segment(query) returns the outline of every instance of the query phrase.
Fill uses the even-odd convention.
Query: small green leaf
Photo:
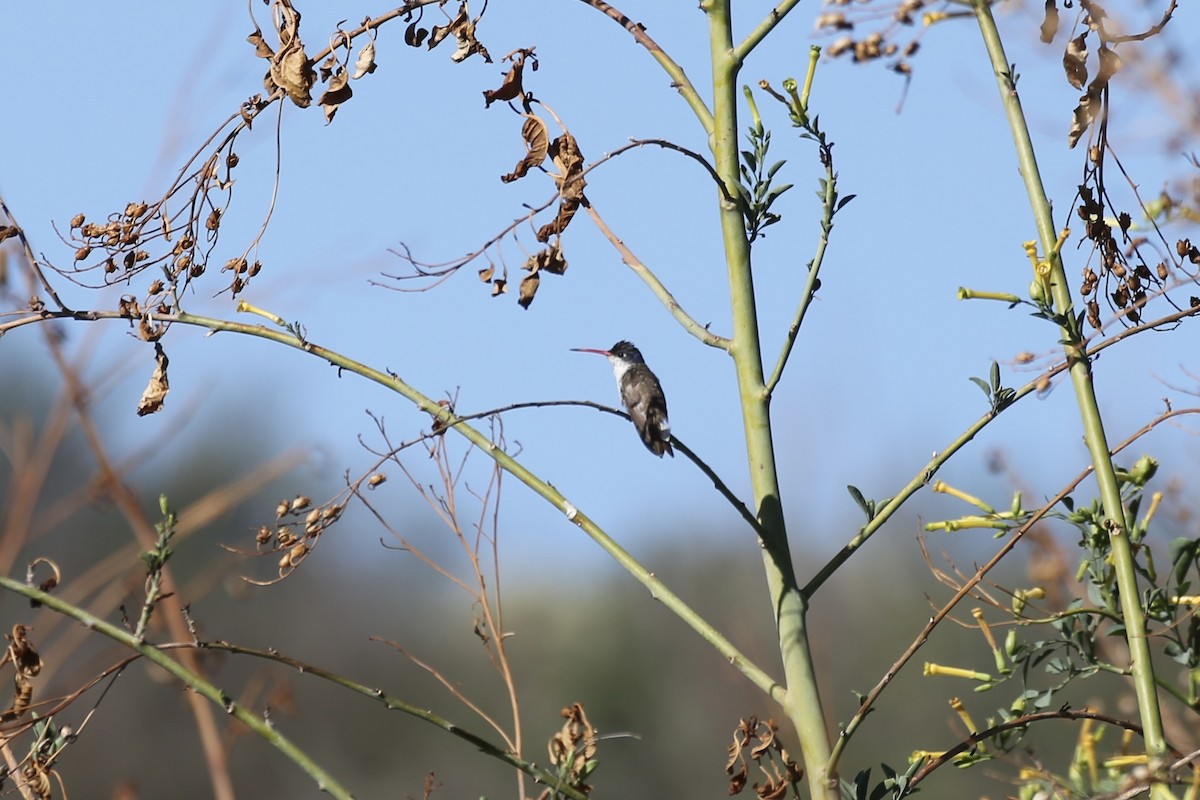
[[[985,395],[990,401],[992,394],[991,389],[987,383],[984,380],[977,377],[970,377],[969,379],[978,386]]]

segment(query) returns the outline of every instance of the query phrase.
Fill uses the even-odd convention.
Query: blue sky
[[[536,399],[586,399],[617,405],[611,372],[602,360],[568,351],[630,339],[639,345],[667,391],[674,430],[741,492],[747,485],[731,364],[683,332],[582,214],[563,237],[570,268],[562,278],[546,276],[532,308],[520,310],[513,294],[493,300],[470,268],[429,293],[399,294],[367,283],[404,266],[389,250],[404,241],[421,258],[439,262],[475,249],[529,205],[548,200],[553,186],[539,175],[506,186],[498,180],[521,156],[520,119],[500,103],[484,110],[480,91],[497,86],[505,65],[449,62],[450,44],[428,53],[402,43],[403,24],[393,23],[378,35],[378,72],[354,83],[355,96],[326,127],[319,108],[283,107],[281,194],[258,254],[265,267],[242,298],[306,326],[312,341],[393,371],[433,397],[457,391],[464,412]],[[1054,329],[1002,304],[956,302],[957,287],[1025,294],[1031,273],[1020,244],[1034,232],[993,80],[974,23],[964,19],[927,30],[901,114],[902,80],[878,66],[822,61],[812,103],[835,146],[843,193],[858,196],[837,219],[820,291],[773,407],[787,502],[796,528],[830,551],[851,535],[856,511],[843,486],[854,482],[869,496],[887,496],[986,408],[983,396],[969,380],[1000,360],[1008,386],[1026,381],[1008,365],[1018,352],[1052,353]],[[52,229],[81,211],[93,218],[160,195],[183,160],[260,85],[264,64],[243,39],[251,29],[244,4],[46,3],[13,5],[2,12],[15,71],[0,131],[4,154],[0,190],[39,252],[63,265],[72,257]],[[114,326],[65,326],[73,347],[98,345],[87,371],[121,378],[101,406],[115,435],[137,444],[187,425],[180,441],[267,425],[287,444],[306,443],[319,458],[297,482],[331,480],[368,463],[354,437],[374,433],[364,408],[384,416],[397,439],[426,424],[403,400],[297,353],[258,342],[176,328],[165,342],[172,361],[172,391],[165,413],[139,420],[132,411],[152,365],[152,352]],[[541,67],[526,83],[572,130],[589,160],[636,138],[665,138],[704,153],[704,136],[664,75],[626,33],[581,2],[524,2],[518,14],[495,2],[478,32],[494,56],[535,44]],[[635,534],[670,539],[683,527],[708,544],[727,540],[739,521],[688,462],[650,457],[626,422],[579,408],[516,412],[505,420],[508,437],[521,443],[527,463],[623,541]],[[710,181],[694,162],[655,147],[630,152],[590,174],[587,194],[601,215],[697,319],[729,334],[725,277]],[[779,202],[784,217],[755,248],[764,352],[773,362],[816,242],[816,151],[793,135],[781,108],[759,97],[776,158],[789,159],[781,178],[797,186]],[[1069,385],[1009,411],[943,474],[966,488],[1004,486],[980,475],[989,448],[1007,447],[1026,481],[1050,494],[1082,468],[1085,456]],[[1035,45],[1038,8],[999,13],[1060,225],[1079,178],[1081,154],[1064,146],[1075,93],[1061,76],[1060,48]],[[1164,381],[1194,386],[1196,336],[1188,331],[1142,336],[1100,358],[1096,372],[1115,441],[1161,410]],[[1179,154],[1158,152],[1155,137],[1174,123],[1153,92],[1127,82],[1114,90],[1121,155],[1148,195],[1188,168]],[[275,108],[242,139],[233,204],[215,265],[239,251],[259,227],[270,198]],[[702,86],[707,74],[704,20],[694,3],[624,5]],[[531,544],[537,560],[596,553],[579,533],[511,482],[505,498],[510,535]],[[745,83],[802,76],[812,35],[813,6],[798,9],[746,66]],[[303,3],[302,34],[311,53],[345,14],[358,20],[383,8]],[[1145,445],[1177,473],[1196,469],[1194,439],[1165,436]],[[195,313],[234,316],[214,269],[184,306]],[[117,295],[65,290],[72,305],[111,307]],[[1177,11],[1174,32],[1197,29],[1194,7]],[[514,291],[523,256],[505,245]],[[1070,252],[1067,274],[1077,277],[1087,252]],[[4,338],[6,348],[36,337],[26,328]],[[743,4],[742,30],[763,11]],[[153,495],[153,464],[138,477]]]

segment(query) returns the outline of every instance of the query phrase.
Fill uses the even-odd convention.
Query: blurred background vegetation
[[[484,726],[432,676],[377,637],[397,643],[441,672],[484,710],[502,720],[508,712],[503,688],[473,630],[479,612],[471,597],[412,557],[363,510],[351,508],[304,567],[278,586],[256,587],[241,578],[271,578],[275,562],[246,558],[224,548],[252,549],[254,530],[274,521],[274,504],[301,491],[319,500],[344,488],[285,432],[252,425],[232,436],[222,429],[223,409],[201,409],[184,431],[161,441],[133,435],[112,443],[146,515],[155,516],[160,490],[177,510],[184,530],[171,563],[200,638],[276,650],[396,695],[481,733]],[[576,563],[546,564],[537,559],[538,540],[563,533],[506,520],[501,509],[501,591],[529,758],[545,763],[543,742],[561,726],[560,708],[580,701],[602,737],[596,783],[611,797],[722,797],[724,756],[739,718],[770,715],[761,695],[602,556]],[[35,557],[51,558],[63,569],[63,589],[104,618],[137,613],[145,571],[127,525],[115,509],[67,400],[56,388],[44,346],[29,338],[0,350],[0,371],[25,378],[0,396],[4,460],[0,472],[6,499],[5,570],[15,575]],[[280,665],[209,651],[201,658],[212,679],[239,701],[269,712],[273,722],[365,797],[421,797],[432,774],[433,797],[511,796],[512,770],[423,723]],[[97,686],[58,719],[82,730],[60,772],[73,797],[207,797],[211,792],[192,717],[177,684],[154,666],[136,662],[108,688]],[[891,525],[885,542],[849,563],[814,613],[819,664],[830,677],[834,716],[845,720],[857,706],[854,692],[870,688],[946,595],[913,545],[922,507]],[[769,612],[757,588],[762,564],[740,528],[715,529],[703,519],[682,520],[679,540],[649,545],[640,558],[762,665],[776,663]],[[945,747],[963,733],[946,700],[959,694],[981,718],[990,708],[967,681],[927,678],[909,668],[893,687],[905,704],[882,703],[853,748],[901,768],[912,750]],[[46,663],[34,701],[63,696],[124,656],[120,647],[10,595],[1,595],[4,629],[25,621]],[[234,720],[219,718],[235,784],[245,796],[316,797],[311,781]],[[397,475],[376,490],[406,538],[461,575],[468,564],[449,533]],[[987,671],[977,630],[944,629],[923,657]],[[933,534],[931,552],[967,568],[990,553],[990,539]],[[1076,728],[1064,721],[1030,736],[1029,745],[1050,760],[1074,747]],[[933,796],[988,795],[978,771],[938,775]],[[1120,685],[1096,680],[1074,703],[1102,709]],[[1027,567],[1013,564],[994,578],[1009,586],[1028,585]],[[34,498],[30,536],[20,541],[19,501]],[[1003,486],[1009,479],[986,472],[994,456],[975,463],[979,482]],[[489,468],[478,458],[468,464],[467,481],[486,482]],[[408,457],[416,472],[428,471],[423,452]],[[993,797],[1011,792],[998,769]],[[88,406],[105,406],[104,387],[96,387]],[[151,639],[168,638],[157,616]],[[102,712],[83,722],[96,703]]]

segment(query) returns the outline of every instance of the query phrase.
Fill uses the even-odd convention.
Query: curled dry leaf
[[[1107,83],[1116,72],[1120,70],[1123,65],[1123,61],[1117,53],[1106,45],[1102,45],[1097,51],[1098,59],[1098,73],[1095,80],[1098,82],[1102,81]]]
[[[453,34],[458,42],[457,50],[450,56],[454,62],[460,63],[470,56],[477,53],[481,55],[485,61],[491,63],[492,60],[485,47],[476,39],[475,32],[476,20],[472,20],[469,15],[468,5],[465,1],[460,4],[458,13],[447,25],[434,27],[429,38],[428,47],[431,51],[435,47],[449,35]]]
[[[375,46],[373,41],[367,43],[360,52],[356,60],[355,67],[355,71],[352,76],[353,79],[359,79],[365,75],[373,73],[377,69],[377,65],[375,61]]]
[[[530,169],[536,168],[542,164],[547,155],[549,147],[548,129],[545,121],[535,115],[525,115],[526,119],[522,127],[522,135],[527,151],[525,157],[519,162],[511,173],[501,176],[502,183],[512,182],[526,175]]]
[[[523,308],[527,309],[533,301],[535,295],[540,284],[540,279],[536,271],[522,280],[519,286],[519,291],[518,304]]]
[[[581,205],[587,201],[583,196],[583,188],[587,186],[587,181],[583,179],[583,155],[573,135],[565,131],[550,144],[550,156],[558,172],[552,176],[559,193],[558,215],[538,229],[536,236],[540,242],[550,241],[550,237],[562,234]]]
[[[549,153],[558,171],[555,181],[564,199],[581,199],[586,183],[582,175],[584,160],[575,138],[569,132],[565,132],[552,143]]]
[[[507,279],[502,277],[503,278],[497,278],[492,281],[492,296],[495,297],[507,292]]]
[[[26,583],[32,584],[35,570],[40,565],[47,565],[52,573],[37,586],[42,592],[50,592],[54,589],[61,583],[62,575],[61,571],[57,563],[50,559],[43,557],[38,557],[29,564],[26,571]],[[39,604],[31,600],[31,605],[36,608]]]
[[[562,254],[559,243],[557,242],[531,256],[525,263],[523,268],[532,273],[543,271],[558,275],[562,275],[566,270],[568,265]]]
[[[1059,12],[1056,4],[1056,0],[1046,0],[1045,5],[1044,18],[1040,30],[1040,40],[1044,43],[1048,44],[1052,42],[1057,33],[1059,25]]]
[[[406,29],[404,36],[404,40],[406,44],[412,47],[420,47],[429,32],[428,28],[419,27],[419,21],[413,21]]]
[[[479,270],[479,276],[482,282],[486,283],[492,280],[495,272],[495,268],[489,265],[488,267]]]
[[[318,101],[324,113],[327,125],[331,122],[340,105],[352,97],[353,92],[349,84],[350,75],[345,67],[338,67],[337,71],[331,77],[325,90],[320,97]]]
[[[311,103],[311,88],[315,80],[315,74],[311,62],[305,53],[298,33],[301,14],[292,7],[290,0],[278,0],[277,7],[280,17],[279,31],[280,49],[272,56],[269,76],[276,86],[283,88],[290,98],[298,107],[307,108]]]
[[[1074,110],[1072,121],[1068,135],[1068,144],[1070,148],[1074,148],[1100,111],[1101,101],[1099,88],[1094,81],[1089,87],[1088,93],[1082,96],[1078,105]]]
[[[18,623],[13,626],[12,633],[5,637],[9,639],[8,652],[8,658],[13,664],[18,674],[28,677],[36,677],[40,672],[43,665],[42,659],[28,638],[28,629],[23,625]]]
[[[148,384],[139,402],[137,409],[138,416],[144,416],[161,410],[166,396],[169,391],[169,385],[167,371],[169,361],[160,343],[155,342],[155,354],[156,366]]]
[[[495,90],[484,90],[483,95],[485,99],[485,108],[489,107],[493,102],[512,100],[523,94],[522,75],[524,62],[522,58],[518,58],[505,76],[500,87]]]
[[[1071,86],[1078,90],[1082,89],[1088,78],[1088,72],[1086,63],[1087,55],[1086,32],[1069,41],[1063,56],[1063,64],[1067,79]]]
[[[597,738],[595,730],[587,719],[583,706],[578,702],[560,711],[565,720],[561,730],[548,741],[548,751],[550,760],[553,765],[567,768],[573,785],[586,773],[588,762],[595,757],[597,749]]]
[[[256,56],[266,59],[271,59],[274,55],[274,51],[266,42],[261,30],[256,27],[254,31],[247,37],[247,41],[256,47]]]
[[[558,171],[553,177],[559,189],[561,199],[555,219],[538,229],[535,237],[541,242],[547,242],[553,236],[561,234],[566,229],[578,208],[585,200],[583,192],[586,182],[583,176],[583,158],[575,139],[569,132],[565,132],[551,143],[549,153]]]

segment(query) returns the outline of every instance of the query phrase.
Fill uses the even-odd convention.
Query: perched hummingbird
[[[665,396],[658,379],[645,363],[642,354],[632,343],[622,340],[613,345],[609,350],[585,348],[572,348],[573,351],[599,354],[607,357],[612,365],[621,398],[645,446],[653,453],[661,458],[665,454],[674,457],[670,441],[670,429]]]

